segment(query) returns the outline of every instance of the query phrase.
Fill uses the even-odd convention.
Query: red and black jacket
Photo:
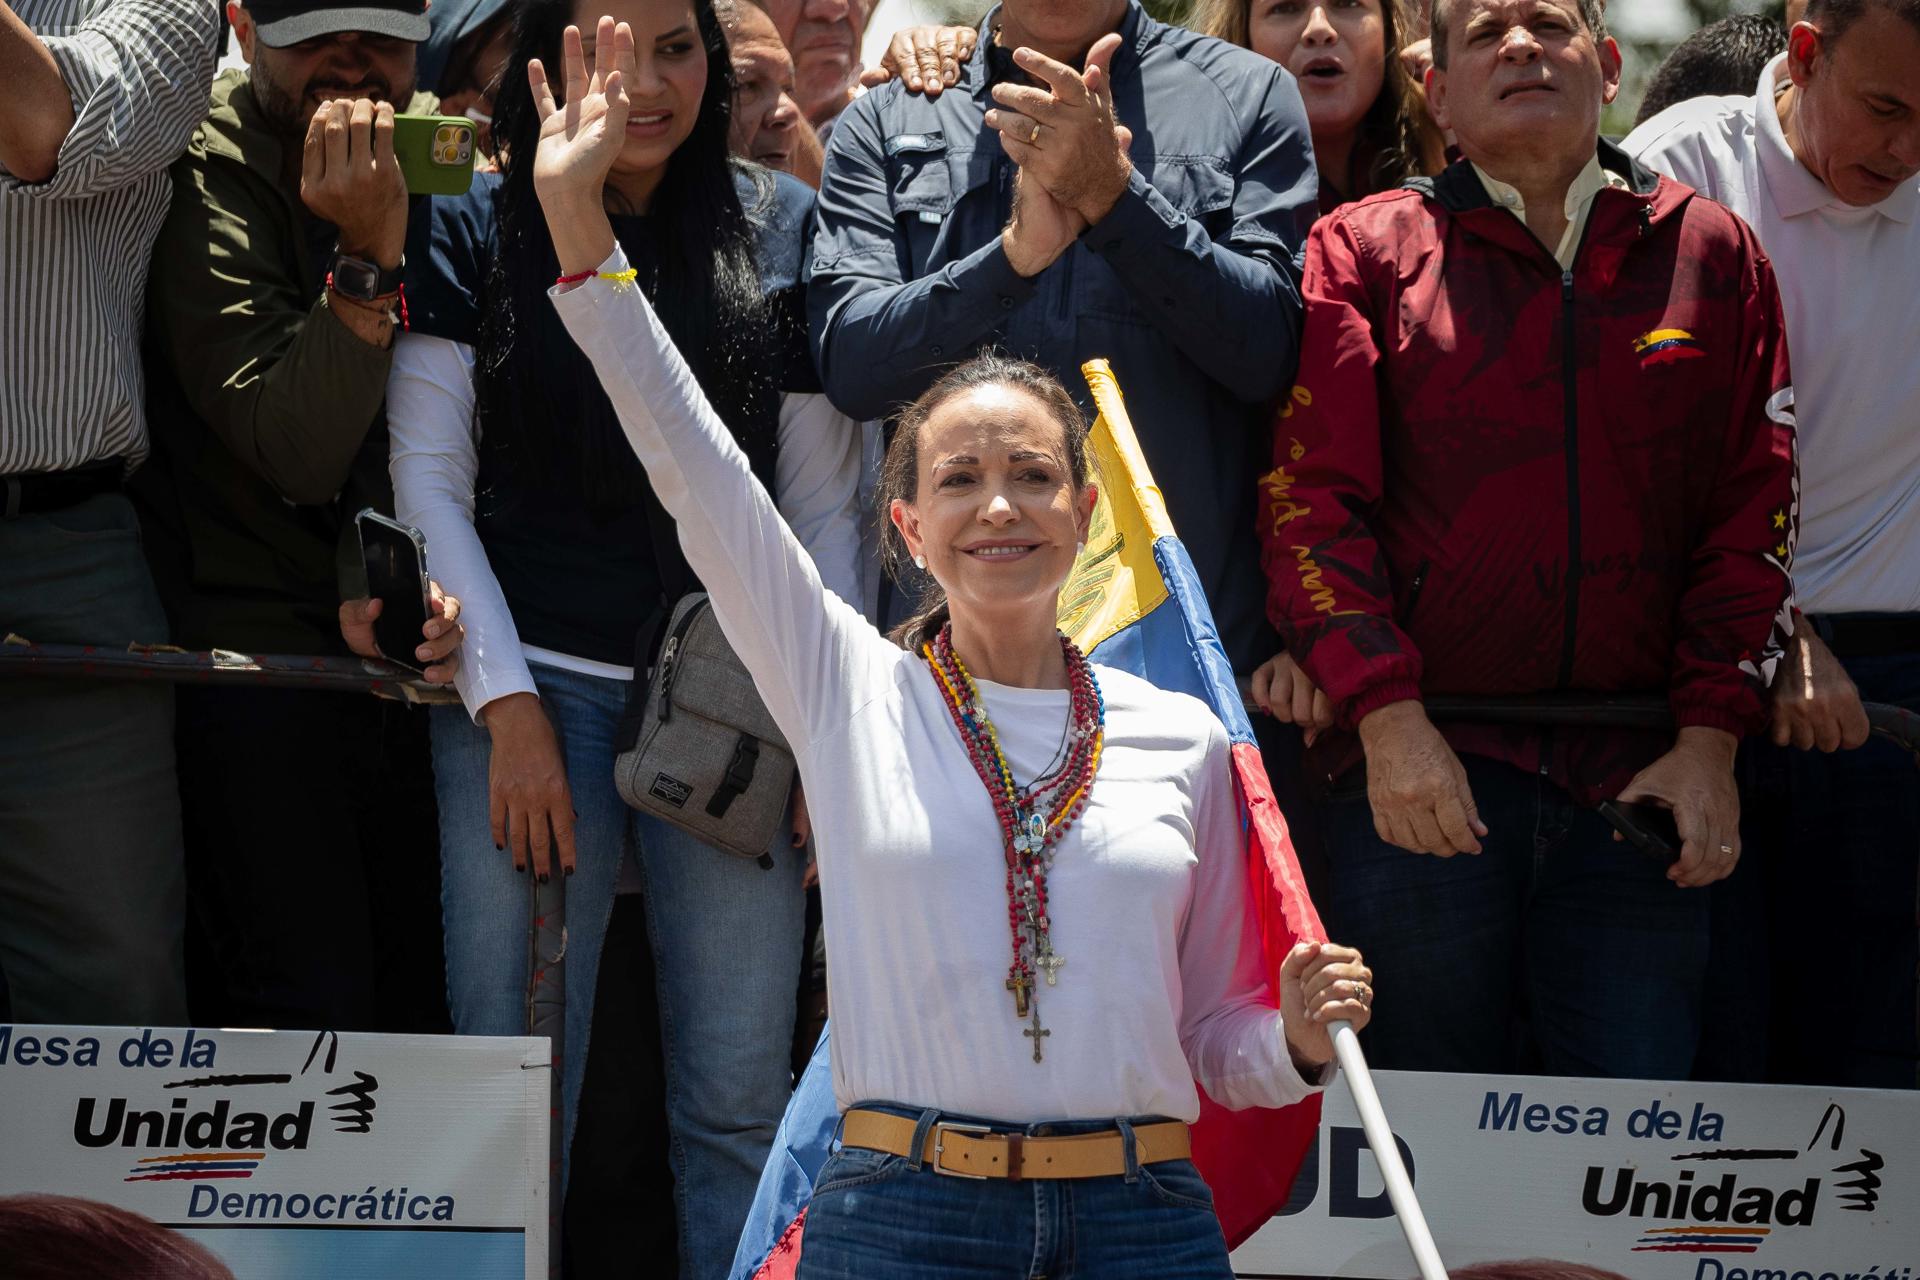
[[[1261,535],[1272,619],[1347,728],[1376,707],[1427,693],[1520,695],[1555,691],[1664,692],[1677,722],[1747,733],[1764,722],[1763,690],[1792,625],[1789,571],[1797,528],[1797,473],[1785,330],[1773,273],[1752,232],[1728,209],[1600,144],[1601,163],[1629,184],[1597,193],[1572,270],[1565,270],[1521,221],[1492,202],[1469,164],[1344,207],[1316,224],[1305,257],[1307,319],[1298,381],[1274,421],[1274,470],[1262,479]],[[1615,791],[1669,740],[1467,727],[1447,729],[1454,746],[1540,770],[1588,798]]]

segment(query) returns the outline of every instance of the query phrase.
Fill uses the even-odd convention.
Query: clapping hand
[[[1031,174],[1061,204],[1074,210],[1090,226],[1104,218],[1125,191],[1132,169],[1127,155],[1132,133],[1115,120],[1108,70],[1122,40],[1111,32],[1092,45],[1084,71],[1077,71],[1027,47],[1016,49],[1013,59],[1022,70],[1048,84],[1049,90],[1013,83],[996,84],[992,92],[998,106],[986,114],[986,123],[1000,132],[1003,147],[1025,175]]]
[[[622,80],[635,69],[634,37],[630,26],[603,15],[598,22],[593,68],[588,72],[579,27],[568,25],[563,38],[564,105],[557,104],[544,67],[538,58],[528,62],[528,77],[541,128],[534,160],[534,185],[547,218],[563,274],[595,270],[613,252],[614,238],[603,204],[607,175],[625,143],[629,103]]]

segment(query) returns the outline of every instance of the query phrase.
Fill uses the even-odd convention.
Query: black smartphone
[[[1642,852],[1669,864],[1678,860],[1683,842],[1677,830],[1677,825],[1671,810],[1655,805],[1607,800],[1599,803],[1597,810],[1627,842]]]
[[[382,611],[374,623],[376,646],[384,659],[417,672],[424,671],[414,652],[424,639],[423,629],[430,615],[430,587],[427,573],[425,539],[419,531],[367,508],[357,514],[356,523],[370,595],[383,601]]]

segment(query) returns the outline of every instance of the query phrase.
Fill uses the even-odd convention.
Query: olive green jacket
[[[171,206],[158,240],[148,287],[146,358],[153,458],[133,479],[151,560],[177,644],[252,652],[343,653],[336,612],[339,599],[362,590],[353,515],[365,505],[392,512],[383,399],[393,353],[357,338],[328,308],[323,287],[336,229],[312,216],[299,200],[299,148],[276,135],[254,100],[245,71],[228,71],[214,81],[210,113],[173,169]],[[408,110],[431,113],[437,104],[430,95],[416,95]]]

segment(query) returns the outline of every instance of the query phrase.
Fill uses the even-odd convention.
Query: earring
[[[913,562],[916,568],[924,571],[927,567],[927,558],[923,555],[917,555],[913,557]]]
[[[1085,542],[1076,542],[1075,555],[1076,560],[1084,554],[1085,548]]]

